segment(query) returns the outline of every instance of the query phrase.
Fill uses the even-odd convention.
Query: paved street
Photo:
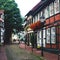
[[[5,50],[5,46],[0,46],[0,60],[7,60],[7,58]]]
[[[43,53],[44,57],[43,55],[44,60],[58,60],[58,55],[52,53],[46,52],[44,51]],[[20,48],[25,49],[28,51],[32,52],[32,48],[31,47],[26,45],[26,46],[25,48],[25,44],[20,44],[20,46],[19,44]],[[41,50],[33,49],[33,54],[41,56]],[[59,58],[60,60],[60,55]]]
[[[16,44],[16,46],[14,43],[14,45],[0,46],[0,60],[58,60],[58,56],[57,55],[46,52],[44,52],[44,57],[42,59],[41,55],[41,51],[38,50],[38,51],[35,49],[34,48],[32,52],[32,48],[28,46],[26,46],[26,49],[24,44],[19,44],[21,45]]]
[[[4,47],[1,48],[2,51],[0,53],[0,60],[43,60],[43,58],[39,56],[32,54],[31,52],[21,48],[19,48],[19,45],[14,45],[16,44],[12,45],[8,45]]]

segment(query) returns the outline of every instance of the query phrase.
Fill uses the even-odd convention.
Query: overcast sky
[[[20,8],[21,14],[23,17],[35,6],[39,1],[40,3],[40,0],[39,0],[15,0],[18,5],[19,10]]]

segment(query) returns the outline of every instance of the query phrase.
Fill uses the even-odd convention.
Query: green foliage
[[[5,26],[5,41],[3,41],[8,43],[7,39],[8,41],[11,37],[12,31],[13,33],[13,29],[15,29],[19,31],[22,29],[22,20],[19,8],[17,8],[17,4],[16,4],[15,0],[0,0],[0,10],[4,10],[4,20],[5,24],[4,22]],[[8,33],[7,34],[7,32],[8,32]],[[9,40],[9,42],[10,42],[10,41]]]
[[[3,9],[5,11],[5,22],[8,22],[9,24],[12,28],[18,29],[19,27],[21,27],[22,24],[22,18],[21,18],[21,15],[19,10],[19,8],[17,8],[17,4],[15,3],[15,0],[0,0],[0,10],[2,10]],[[5,24],[5,25],[7,25]],[[6,27],[6,26],[5,27]]]

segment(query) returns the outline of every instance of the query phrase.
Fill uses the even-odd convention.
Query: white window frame
[[[48,5],[45,9],[45,19],[49,17],[49,7]]]
[[[38,14],[38,21],[40,19],[39,12]]]
[[[55,27],[51,27],[51,43],[54,44],[56,43],[56,31]]]
[[[54,3],[52,2],[49,6],[49,8],[50,16],[54,15]]]
[[[45,42],[50,43],[50,28],[47,28],[46,32],[47,30],[47,38],[46,36],[47,41]]]
[[[35,21],[35,17],[33,17],[33,24]]]
[[[59,4],[59,0],[55,0],[54,3],[54,12],[55,14],[59,13],[59,7],[60,9]]]

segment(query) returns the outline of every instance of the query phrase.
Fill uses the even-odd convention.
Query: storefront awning
[[[30,25],[30,27],[32,30],[39,29],[41,25],[41,22],[39,21],[36,22]]]

